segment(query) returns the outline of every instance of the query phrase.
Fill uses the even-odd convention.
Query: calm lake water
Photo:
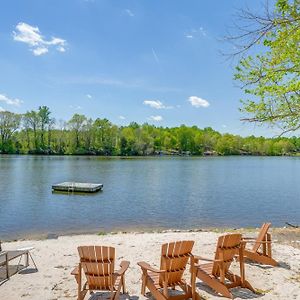
[[[274,226],[283,226],[285,222],[300,223],[300,158],[284,157],[221,157],[199,158],[139,158],[129,159],[89,157],[4,156],[0,156],[0,239],[8,239],[24,237],[37,234],[55,234],[100,231],[127,230],[140,229],[224,227],[259,226],[263,221],[271,221]],[[51,184],[64,181],[99,182],[104,184],[103,192],[91,195],[58,194],[52,193]]]

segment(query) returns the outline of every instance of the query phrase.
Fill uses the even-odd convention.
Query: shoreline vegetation
[[[204,228],[178,229],[173,228],[167,229],[130,229],[124,230],[106,231],[102,231],[96,230],[72,232],[60,233],[48,233],[30,234],[22,238],[8,239],[3,239],[3,241],[7,243],[11,243],[21,241],[38,241],[58,239],[63,237],[82,236],[90,235],[95,236],[109,236],[120,235],[133,234],[137,235],[148,234],[156,234],[179,233],[189,233],[210,232],[220,234],[227,233],[231,233],[238,232],[244,234],[250,234],[258,231],[260,229],[257,227],[243,227],[239,228],[229,227],[206,227]],[[296,226],[294,227],[289,226],[275,227],[272,226],[271,229],[272,234],[277,241],[281,243],[290,245],[296,248],[300,249],[300,228]]]
[[[250,136],[244,137],[227,133],[222,134],[209,127],[201,129],[196,126],[159,127],[147,123],[141,124],[133,122],[126,126],[118,126],[105,119],[98,118],[94,120],[84,115],[74,114],[69,121],[56,120],[47,106],[41,106],[36,110],[29,111],[24,114],[18,114],[7,111],[0,111],[0,154],[61,155],[86,155],[109,156],[119,156],[123,157],[132,156],[213,156],[236,155],[275,156],[300,156],[300,137],[277,137],[271,138]]]

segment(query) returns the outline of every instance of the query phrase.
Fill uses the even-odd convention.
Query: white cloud
[[[76,110],[80,110],[83,108],[80,106],[75,105],[75,106],[72,105],[68,106],[72,109]]]
[[[222,127],[223,128],[227,128],[227,125],[223,124]]]
[[[39,47],[37,48],[36,48],[32,50],[34,55],[37,56],[39,56],[48,52],[48,49],[45,47]]]
[[[23,42],[28,44],[31,46],[37,46],[42,43],[43,43],[43,40],[38,27],[34,27],[22,22],[16,26],[16,29],[18,32],[19,33],[13,32],[15,42],[16,41]]]
[[[1,101],[7,104],[8,105],[16,106],[20,106],[23,102],[23,101],[16,98],[15,99],[7,97],[6,95],[2,94],[0,94],[0,101]]]
[[[145,105],[147,105],[153,108],[159,109],[163,109],[164,107],[163,103],[158,100],[146,100],[142,103]]]
[[[66,51],[66,49],[64,47],[60,46],[56,48],[58,50],[56,51],[62,52],[62,53]]]
[[[121,115],[120,114],[119,119],[123,120],[127,119],[123,116]]]
[[[88,94],[86,94],[86,97],[90,99],[92,99],[92,95]]]
[[[135,16],[133,12],[129,9],[126,9],[124,10],[127,15],[131,17],[134,17]]]
[[[163,120],[162,116],[157,115],[155,116],[150,116],[148,119],[148,120],[153,121],[159,122]]]
[[[165,106],[161,101],[157,100],[146,100],[142,103],[145,105],[148,105],[149,106],[156,109],[170,109],[174,107],[170,106]]]
[[[193,39],[197,37],[205,37],[207,36],[207,32],[206,31],[203,27],[200,27],[197,29],[194,28],[190,30],[186,33],[185,32],[185,37],[188,39]]]
[[[206,100],[196,96],[192,96],[190,97],[189,97],[188,101],[190,102],[192,106],[199,108],[199,107],[203,107],[205,108],[209,106],[211,104]]]
[[[198,32],[203,36],[207,36],[207,34],[203,27],[199,27]]]
[[[4,107],[3,109],[0,105],[0,112],[6,111],[4,109]]]
[[[46,40],[42,35],[38,27],[32,26],[23,22],[19,22],[16,27],[16,31],[13,31],[13,37],[15,41],[26,43],[35,56],[39,56],[47,53],[50,47],[55,47],[56,50],[60,52],[66,52],[66,44],[67,46],[66,40],[52,36],[50,40]]]
[[[157,64],[161,64],[160,63],[159,59],[154,49],[152,47],[152,53],[155,60]]]
[[[46,44],[51,45],[58,45],[60,46],[64,44],[65,42],[66,41],[60,38],[52,37],[52,40],[48,41],[49,42],[45,41]]]
[[[189,39],[193,39],[194,37],[194,36],[190,34],[186,34],[185,37]]]

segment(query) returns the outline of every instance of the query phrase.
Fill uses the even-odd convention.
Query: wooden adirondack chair
[[[192,297],[192,287],[182,278],[187,264],[190,261],[193,265],[193,256],[191,252],[195,241],[178,241],[176,242],[168,243],[162,245],[160,269],[159,270],[151,267],[147,262],[139,262],[138,264],[142,270],[142,285],[141,292],[144,296],[147,287],[155,299],[160,300],[172,299],[175,300],[187,299]],[[169,296],[169,288],[175,289],[176,286],[180,286],[184,293],[184,294]]]
[[[74,275],[78,284],[78,300],[83,300],[87,292],[87,291],[102,290],[111,291],[111,300],[118,300],[121,289],[122,287],[125,294],[125,273],[129,266],[129,261],[122,261],[120,265],[120,270],[116,271],[114,270],[115,264],[115,248],[102,246],[80,246],[78,249],[80,260],[79,266],[73,270],[71,274]],[[82,287],[82,269],[85,275],[86,281]]]
[[[254,292],[255,291],[248,281],[245,280],[245,275],[243,257],[243,249],[244,245],[242,242],[242,234],[228,234],[219,237],[218,241],[214,260],[211,260],[196,256],[194,259],[196,263],[192,271],[195,272],[196,277],[205,283],[218,293],[224,296],[230,298],[234,298],[228,289],[240,286],[241,287],[247,288]],[[237,253],[239,253],[240,263],[240,276],[232,273],[229,269],[232,262],[234,258]],[[211,262],[209,263],[198,264],[200,260],[209,261]],[[195,281],[193,284],[195,285]]]
[[[251,249],[247,249],[247,247],[244,251],[244,256],[248,259],[259,263],[268,265],[277,266],[278,264],[272,257],[272,246],[271,235],[268,231],[271,225],[271,223],[264,223],[261,228],[257,238],[256,239],[243,237],[244,242],[249,242],[253,241],[254,243],[253,248]]]

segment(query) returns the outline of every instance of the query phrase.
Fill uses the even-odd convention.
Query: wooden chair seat
[[[153,283],[157,289],[163,288],[164,286],[162,282],[160,282],[159,278],[159,274],[152,272],[148,272],[149,280],[152,280]],[[183,280],[175,282],[170,283],[168,281],[167,283],[167,287],[170,288],[174,288],[174,287],[186,284],[187,283]]]
[[[212,272],[214,265],[213,263],[208,263],[204,264],[201,264],[201,270],[209,274],[212,274]]]

